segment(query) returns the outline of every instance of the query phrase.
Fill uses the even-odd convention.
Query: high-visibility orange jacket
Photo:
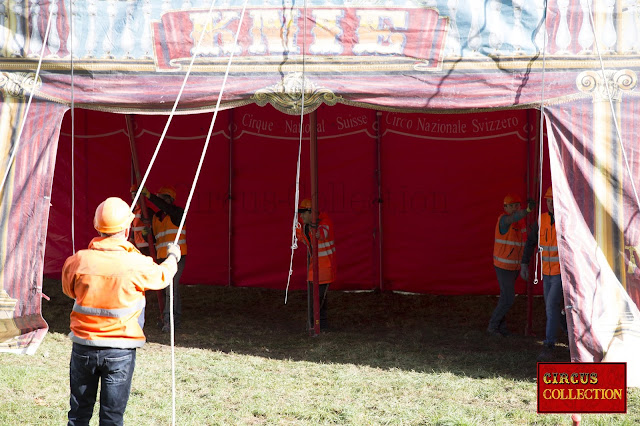
[[[162,213],[163,212],[158,212],[153,218],[152,222],[153,232],[155,239],[155,246],[158,259],[162,259],[167,257],[167,247],[169,243],[173,243],[179,227],[178,225],[174,224],[170,216]],[[181,251],[181,255],[184,256],[187,254],[186,231],[186,223],[182,228],[180,237],[178,241]]]
[[[560,275],[560,269],[559,256],[557,244],[557,238],[555,226],[555,222],[551,224],[551,216],[548,212],[540,215],[540,220],[541,224],[540,229],[540,245],[542,248],[541,258],[542,256],[542,270],[544,275]]]
[[[506,214],[501,214],[495,228],[495,237],[493,257],[495,266],[507,270],[519,270],[523,251],[527,235],[526,232],[526,223],[523,219],[510,225],[509,229],[506,234],[500,234],[500,219]]]
[[[320,213],[318,217],[318,224],[317,231],[319,232],[318,245],[318,260],[319,274],[318,278],[319,284],[327,284],[335,281],[337,270],[337,266],[335,254],[335,242],[333,224],[329,217],[326,213]],[[313,281],[313,263],[312,248],[310,238],[305,235],[304,229],[306,225],[302,224],[302,226],[296,229],[297,239],[303,241],[307,247],[308,269],[307,281]],[[311,228],[309,232],[315,232],[315,229]]]
[[[135,246],[139,249],[149,247],[148,243],[147,238],[142,235],[145,225],[142,220],[141,207],[138,204],[133,211],[135,217],[134,218],[131,225],[131,230],[134,238],[134,242]]]
[[[124,348],[141,347],[146,340],[143,331],[144,319],[142,313],[145,306],[145,290],[161,290],[171,283],[177,268],[174,261],[168,261],[158,265],[150,257],[142,255],[130,242],[118,237],[96,237],[90,243],[88,249],[81,250],[67,259],[62,269],[62,284],[63,292],[75,301],[70,317],[71,339],[77,343],[90,346]]]

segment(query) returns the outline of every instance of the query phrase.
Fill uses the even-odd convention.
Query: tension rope
[[[45,50],[47,46],[48,39],[50,32],[53,12],[55,8],[49,8],[49,14],[46,28],[39,59],[34,79],[33,80],[33,85],[31,88],[27,104],[20,126],[17,136],[15,140],[15,144],[7,162],[7,163],[0,186],[0,193],[4,191],[5,185],[7,181],[10,170],[14,164],[15,158],[20,147],[21,137],[26,123],[33,97],[37,89],[37,85]]]
[[[540,243],[540,234],[542,207],[542,190],[544,150],[544,116],[545,94],[546,51],[547,43],[548,43],[546,26],[548,13],[548,0],[545,0],[545,5],[544,18],[541,30],[544,31],[543,44],[543,49],[542,53],[543,57],[540,111],[539,136],[539,151],[538,202],[538,211],[537,222],[538,226],[537,251],[535,255],[534,274],[533,285],[538,284],[538,264],[542,269],[542,247]]]
[[[288,293],[291,277],[293,273],[293,265],[294,251],[298,248],[297,241],[297,229],[301,226],[298,220],[298,211],[300,191],[300,179],[301,153],[303,137],[304,110],[305,102],[305,70],[306,56],[305,52],[307,28],[307,0],[304,0],[303,40],[302,57],[302,80],[301,84],[302,88],[300,121],[299,142],[297,162],[295,188],[294,207],[294,211],[292,228],[291,249],[290,263],[285,294],[284,304],[286,305],[288,300]],[[292,25],[290,21],[288,26]]]
[[[74,75],[73,43],[74,36],[73,15],[73,1],[70,1],[70,59],[71,83],[71,229],[72,251],[74,255],[76,253],[75,246],[75,166],[74,158],[75,148],[75,120]]]
[[[217,116],[222,97],[227,80],[235,50],[237,46],[239,34],[242,26],[248,0],[244,0],[243,8],[234,41],[233,49],[231,50],[211,122],[194,179],[193,180],[180,224],[173,244],[177,244],[187,216],[191,202],[210,140]],[[200,51],[200,46],[206,32],[204,29],[201,34],[193,54],[179,92],[159,141],[149,164],[130,207],[132,212],[136,204],[165,137],[172,119],[174,115],[192,69],[194,62]],[[175,327],[173,305],[173,281],[171,281],[169,294],[170,332],[171,356],[172,384],[172,424],[176,425],[176,401],[175,364]],[[215,4],[215,0],[211,4],[206,22],[212,21],[212,12]]]

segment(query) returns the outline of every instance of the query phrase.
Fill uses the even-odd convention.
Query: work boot
[[[504,337],[508,337],[512,336],[512,334],[508,329],[506,326],[498,328],[498,332]]]
[[[488,328],[487,329],[487,333],[492,337],[497,337],[501,338],[506,337],[498,330],[490,327]]]

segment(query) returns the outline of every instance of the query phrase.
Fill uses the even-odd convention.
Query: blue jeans
[[[500,289],[500,294],[498,303],[491,317],[489,324],[489,329],[496,331],[507,331],[506,320],[506,315],[514,303],[515,297],[515,281],[519,274],[519,270],[507,270],[500,268],[494,266]]]
[[[124,415],[130,392],[132,378],[135,366],[136,350],[100,347],[94,347],[73,343],[70,364],[70,409],[68,413],[68,425],[89,425],[97,395],[98,382],[101,381],[100,402],[100,425],[122,425]]]
[[[546,346],[553,347],[557,340],[557,333],[559,326],[565,330],[567,329],[566,322],[566,317],[562,314],[564,303],[561,275],[543,275],[543,284],[545,305],[546,317],[546,337],[544,343]]]

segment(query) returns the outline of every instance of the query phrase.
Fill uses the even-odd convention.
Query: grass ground
[[[541,347],[541,337],[524,336],[527,298],[518,296],[509,318],[514,337],[490,339],[484,329],[497,298],[482,296],[444,296],[330,292],[329,307],[330,331],[311,339],[305,331],[306,293],[291,292],[286,306],[283,291],[260,289],[199,286],[183,288],[183,327],[176,336],[177,425],[343,424],[348,425],[465,425],[514,424],[571,425],[570,415],[540,415],[536,413],[536,357]],[[45,280],[44,291],[52,300],[43,302],[43,314],[51,329],[34,357],[0,354],[0,425],[64,425],[68,408],[69,313],[73,302],[61,293],[59,281]],[[148,294],[146,346],[139,350],[131,396],[124,421],[130,425],[166,425],[171,423],[171,378],[169,338],[154,326],[158,313],[154,294]],[[640,391],[629,390],[627,415],[582,415],[582,425],[640,424]],[[535,299],[533,333],[543,336],[544,314],[541,297]],[[566,343],[557,352],[557,361],[569,361]],[[96,414],[91,424],[98,424]]]

